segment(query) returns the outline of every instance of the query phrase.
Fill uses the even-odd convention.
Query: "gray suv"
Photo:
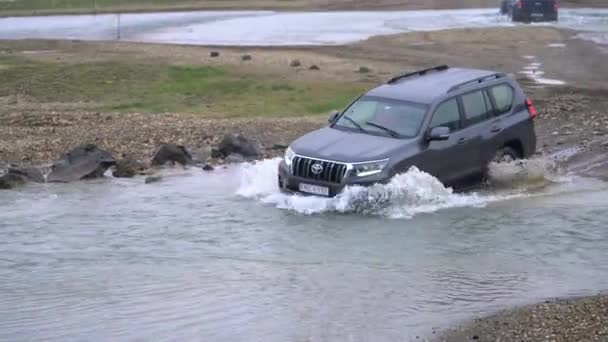
[[[281,190],[325,196],[335,196],[347,185],[369,185],[388,182],[394,175],[405,172],[413,166],[434,176],[448,186],[454,186],[472,179],[481,179],[491,161],[509,161],[530,156],[535,153],[536,139],[534,124],[536,110],[515,80],[510,75],[484,70],[453,68],[444,65],[398,76],[360,96],[343,111],[332,113],[328,126],[304,135],[293,142],[286,151],[278,171],[278,183]]]

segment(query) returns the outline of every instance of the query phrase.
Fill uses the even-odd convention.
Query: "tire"
[[[498,163],[508,162],[512,162],[521,158],[521,157],[517,151],[510,147],[505,147],[497,151],[492,161]]]

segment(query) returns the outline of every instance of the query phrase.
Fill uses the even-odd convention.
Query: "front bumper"
[[[292,174],[290,169],[283,159],[280,163],[278,169],[278,185],[281,190],[287,192],[303,193],[299,189],[301,183],[325,187],[329,188],[329,196],[333,197],[339,194],[345,187],[350,185],[369,186],[376,184],[384,184],[390,181],[390,177],[384,171],[377,174],[365,177],[354,177],[347,174],[341,183],[334,183],[299,177]]]

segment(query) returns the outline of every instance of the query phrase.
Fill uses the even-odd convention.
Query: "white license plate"
[[[542,13],[532,13],[531,16],[534,17],[544,17],[544,14]]]
[[[325,196],[329,196],[329,188],[327,187],[320,186],[307,184],[303,183],[299,183],[299,191],[304,192],[312,194]]]

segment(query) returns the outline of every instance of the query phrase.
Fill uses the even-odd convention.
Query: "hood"
[[[332,160],[344,162],[359,162],[383,159],[393,156],[398,152],[416,143],[415,139],[398,139],[356,132],[345,131],[329,127],[325,127],[307,134],[294,141],[291,146],[296,154],[322,159]]]

